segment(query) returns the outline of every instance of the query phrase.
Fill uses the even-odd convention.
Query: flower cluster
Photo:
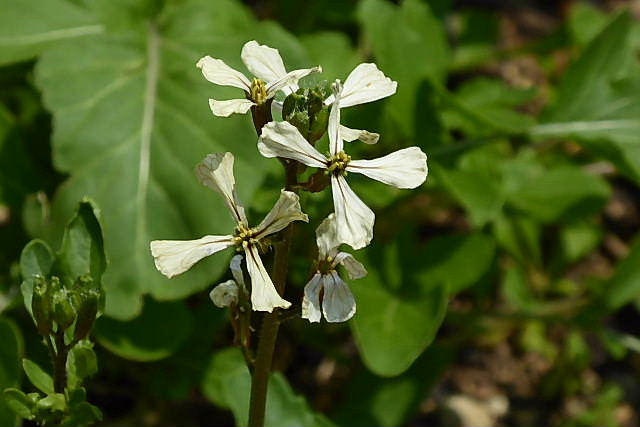
[[[375,64],[364,63],[357,66],[342,84],[338,79],[331,84],[331,94],[320,104],[323,109],[331,108],[326,128],[329,142],[329,154],[322,154],[315,146],[315,140],[309,142],[296,126],[287,121],[270,121],[259,130],[258,149],[264,157],[288,159],[325,171],[331,186],[334,210],[316,229],[318,257],[314,268],[315,272],[305,287],[302,305],[302,317],[318,323],[322,316],[329,322],[343,322],[355,315],[356,303],[351,292],[336,270],[338,265],[342,265],[352,280],[367,275],[366,269],[352,255],[339,251],[340,244],[346,244],[356,250],[366,247],[373,239],[374,213],[352,190],[346,179],[348,173],[358,173],[391,186],[404,189],[417,188],[427,177],[427,156],[417,147],[409,147],[372,160],[355,160],[345,152],[344,142],[359,140],[369,144],[378,143],[379,135],[365,130],[351,129],[341,124],[341,109],[374,101],[393,95],[398,85],[381,72]],[[251,306],[253,310],[270,312],[275,308],[288,308],[291,304],[279,295],[261,261],[260,254],[268,244],[264,237],[281,231],[295,220],[308,222],[308,217],[302,212],[297,194],[284,190],[273,209],[257,227],[250,227],[243,207],[236,195],[232,153],[221,153],[208,155],[195,169],[201,183],[222,194],[237,225],[233,234],[215,236],[209,235],[192,241],[152,241],[151,250],[157,269],[168,277],[183,273],[202,258],[232,246],[244,252],[247,270],[251,279]],[[221,60],[206,56],[197,63],[206,79],[215,84],[237,87],[245,91],[245,98],[225,101],[209,99],[213,115],[226,117],[234,113],[245,113],[254,107],[270,107],[277,92],[281,91],[297,104],[305,92],[297,86],[300,79],[314,72],[321,72],[321,66],[287,72],[278,50],[250,41],[243,46],[241,57],[246,66],[256,77],[251,81],[240,72],[228,66]],[[242,255],[232,259],[231,269],[235,279],[222,283],[211,292],[211,298],[217,306],[230,306],[238,302],[238,287],[246,289],[241,267]]]

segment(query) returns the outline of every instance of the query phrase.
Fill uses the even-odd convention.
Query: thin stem
[[[255,364],[252,377],[248,426],[259,427],[264,425],[268,384],[271,368],[280,322],[279,310],[275,308],[274,312],[265,314],[260,334]],[[278,292],[283,295],[285,289],[290,249],[293,239],[294,229],[293,222],[282,231],[282,242],[276,246],[272,275],[273,282]],[[282,160],[285,170],[286,179],[285,190],[296,191],[297,183],[297,162]]]
[[[66,387],[67,378],[66,371],[66,361],[69,347],[67,347],[64,341],[64,331],[57,331],[55,337],[56,354],[54,361],[54,392],[63,394]]]

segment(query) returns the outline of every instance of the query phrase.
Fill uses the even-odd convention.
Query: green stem
[[[279,309],[275,309],[274,311],[265,315],[260,333],[258,347],[252,379],[248,425],[252,427],[260,427],[264,425],[268,387],[268,383],[271,371],[272,362],[280,323]],[[282,242],[276,246],[272,275],[273,282],[280,295],[284,293],[288,268],[289,254],[293,238],[294,230],[292,223],[282,231]],[[297,183],[297,162],[281,160],[285,168],[286,179],[285,190],[296,191]]]

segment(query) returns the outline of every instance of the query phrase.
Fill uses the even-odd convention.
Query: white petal
[[[220,153],[210,154],[196,166],[196,174],[202,184],[220,193],[224,198],[233,216],[237,223],[247,225],[246,215],[243,206],[238,200],[235,188],[235,180],[233,172],[234,156],[228,152],[226,153]]]
[[[334,270],[329,274],[323,276],[324,286],[324,292],[322,304],[323,312],[325,317],[328,322],[343,322],[348,320],[354,316],[356,311],[356,304],[355,299],[348,286],[339,276]]]
[[[253,105],[257,105],[253,101],[246,99],[234,99],[230,100],[220,101],[213,99],[209,99],[209,104],[213,114],[219,117],[227,117],[233,114],[246,114]]]
[[[245,282],[241,264],[243,256],[239,254],[233,257],[230,263],[230,269],[235,280],[239,284],[245,286]]]
[[[327,133],[328,133],[329,141],[330,154],[333,155],[343,150],[343,141],[340,132],[340,119],[341,97],[342,86],[339,80],[336,80],[332,85],[332,89],[334,96],[334,101],[329,115]]]
[[[255,311],[263,311],[272,312],[275,307],[287,308],[291,306],[291,303],[281,298],[274,286],[267,272],[264,267],[258,252],[257,248],[253,246],[249,246],[245,251],[248,271],[251,278],[251,295],[252,309]]]
[[[351,254],[343,252],[339,252],[336,256],[331,266],[334,267],[338,264],[342,264],[349,275],[350,279],[359,279],[367,275],[367,271],[361,262],[355,259]]]
[[[302,311],[301,318],[307,319],[311,322],[320,322],[322,312],[319,298],[323,285],[322,276],[317,272],[306,285],[304,289],[304,295],[302,303]]]
[[[238,284],[233,280],[229,280],[216,286],[209,294],[210,298],[215,305],[220,308],[227,307],[234,303],[237,303],[238,299]]]
[[[270,122],[263,127],[261,135],[258,141],[258,148],[261,154],[266,157],[279,157],[293,159],[311,167],[326,168],[326,158],[302,136],[296,127],[287,122]]]
[[[287,74],[281,57],[278,50],[265,45],[260,45],[254,40],[248,42],[243,46],[241,54],[242,60],[253,75],[268,82],[272,82],[281,78]]]
[[[354,249],[359,249],[368,245],[373,237],[373,227],[375,220],[375,215],[358,197],[352,190],[347,183],[344,177],[332,175],[331,179],[333,200],[336,219],[338,241],[349,245]]]
[[[340,125],[340,134],[343,140],[349,142],[353,141],[358,140],[366,144],[376,144],[379,139],[379,134],[366,131],[367,130],[352,129],[342,125]]]
[[[344,83],[341,104],[342,108],[374,101],[394,94],[397,89],[397,83],[384,75],[375,64],[369,63],[364,63],[358,65],[350,74]]]
[[[233,86],[244,90],[250,93],[251,83],[244,74],[230,67],[223,61],[219,59],[215,59],[209,56],[205,56],[198,61],[196,65],[200,69],[207,80],[215,84],[226,86]]]
[[[234,245],[233,236],[229,235],[223,236],[208,235],[196,240],[157,240],[150,243],[151,252],[154,258],[156,268],[163,274],[169,278],[173,277],[186,271],[203,258]]]
[[[321,72],[322,68],[318,66],[308,69],[299,69],[290,72],[278,79],[269,83],[266,88],[268,98],[274,97],[278,90],[283,90],[287,95],[299,88],[297,84],[299,80],[308,75],[317,72]]]
[[[290,222],[298,220],[308,222],[308,216],[301,211],[301,209],[298,195],[290,191],[281,190],[281,194],[275,205],[263,220],[256,228],[258,231],[256,237],[259,239],[263,237],[277,232],[285,228]]]
[[[330,256],[332,256],[336,248],[341,244],[338,240],[336,222],[334,213],[331,213],[328,217],[323,220],[316,230],[316,241],[319,252],[319,259],[325,259]]]
[[[349,163],[346,170],[350,172],[361,173],[371,178],[392,186],[399,188],[415,188],[423,183],[426,179],[428,173],[427,162],[427,157],[425,153],[417,147],[409,147],[389,154],[383,157],[371,160],[356,160]]]

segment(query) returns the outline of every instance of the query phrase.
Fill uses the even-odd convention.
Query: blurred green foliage
[[[187,274],[169,281],[155,270],[147,244],[157,238],[190,239],[227,230],[232,222],[219,198],[197,183],[192,167],[210,152],[233,151],[239,192],[252,217],[261,218],[275,201],[283,179],[279,165],[259,156],[250,117],[214,118],[206,100],[234,98],[238,90],[207,84],[194,64],[207,53],[244,72],[239,50],[248,39],[279,48],[288,69],[322,65],[324,72],[301,81],[302,87],[344,78],[360,62],[374,62],[399,85],[396,96],[344,112],[344,124],[382,134],[377,146],[350,145],[355,156],[371,158],[415,144],[429,155],[430,178],[420,190],[406,192],[353,177],[354,190],[377,212],[374,246],[354,255],[367,266],[370,275],[351,284],[359,309],[349,325],[311,325],[299,319],[286,322],[278,347],[267,410],[269,425],[461,425],[465,415],[452,401],[462,395],[503,425],[631,425],[638,422],[638,374],[640,287],[640,81],[638,58],[640,24],[626,6],[615,10],[605,2],[559,2],[557,7],[517,1],[509,8],[483,7],[477,2],[434,0],[313,1],[303,7],[296,1],[179,0],[0,0],[0,375],[0,389],[21,386],[21,357],[47,368],[46,355],[22,300],[20,269],[49,275],[53,255],[47,247],[60,247],[66,223],[80,200],[89,196],[99,208],[108,267],[101,281],[106,293],[105,313],[95,328],[100,369],[86,391],[104,413],[105,424],[190,425],[242,423],[246,416],[249,379],[238,352],[233,350],[225,312],[210,305],[207,289],[227,277],[228,258],[211,256]],[[314,231],[300,226],[286,299],[299,302],[314,249]],[[303,194],[302,207],[314,219],[328,214],[329,194]],[[0,398],[0,425],[15,425],[16,419]],[[506,412],[492,412],[490,401],[506,398]],[[88,256],[102,272],[106,261]],[[69,261],[67,270],[85,269]]]

